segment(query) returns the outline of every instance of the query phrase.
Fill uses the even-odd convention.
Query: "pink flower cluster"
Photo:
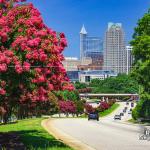
[[[0,95],[5,95],[6,94],[5,85],[6,87],[6,82],[4,81],[0,81]]]
[[[104,101],[105,102],[101,102],[99,107],[101,110],[105,110],[109,108],[110,107],[108,103]]]
[[[5,75],[14,74],[13,78],[20,76],[20,78],[26,74],[27,80],[21,80],[18,86],[22,91],[21,100],[22,101],[29,99],[33,101],[43,101],[48,100],[48,95],[49,91],[56,90],[72,90],[74,89],[73,85],[69,83],[69,80],[66,74],[66,72],[62,64],[62,60],[64,59],[62,52],[67,45],[67,42],[64,34],[62,33],[59,34],[54,31],[46,26],[43,22],[42,18],[39,11],[35,8],[34,8],[32,4],[26,4],[24,5],[18,4],[14,6],[9,6],[11,5],[10,1],[6,0],[0,0],[0,4],[3,4],[4,8],[0,17],[0,41],[2,45],[0,48],[0,73]],[[9,84],[13,85],[13,83],[6,81],[5,81],[9,88]],[[12,2],[21,2],[25,0],[15,0]],[[35,88],[33,89],[28,91],[30,85]],[[0,89],[0,93],[4,94],[5,92]],[[28,82],[28,88],[26,87]],[[7,9],[8,7],[12,7],[11,8]],[[20,88],[22,86],[25,88]]]
[[[6,7],[2,7],[6,9],[7,8],[11,6],[13,1],[15,3],[27,1],[25,0],[0,0],[0,4],[3,5],[0,7],[4,6]]]
[[[76,106],[74,102],[70,101],[59,101],[58,106],[59,104],[59,109],[61,113],[75,113],[76,111]]]
[[[7,66],[11,63],[13,54],[13,52],[8,50],[4,49],[4,47],[1,47],[2,52],[1,50],[0,53],[0,72],[2,72],[2,73],[7,71]]]
[[[91,113],[95,111],[95,110],[91,105],[87,104],[85,104],[85,109],[86,113]]]

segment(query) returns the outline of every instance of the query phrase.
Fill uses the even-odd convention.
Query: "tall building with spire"
[[[86,30],[84,25],[83,25],[80,32],[80,57],[81,61],[87,58],[91,58],[92,60],[92,66],[93,66],[92,68],[96,70],[102,69],[103,61],[103,41],[98,37],[94,37],[88,36],[88,34]]]
[[[108,27],[106,33],[105,32],[104,47],[104,69],[107,70],[112,70],[116,73],[126,73],[127,71],[127,54],[125,44],[125,37],[123,29],[121,23],[108,23]]]
[[[87,42],[87,32],[83,24],[81,31],[80,32],[80,60],[83,60],[85,56],[85,53],[87,45],[86,40]]]

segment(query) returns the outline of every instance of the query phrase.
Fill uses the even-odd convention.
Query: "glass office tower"
[[[87,35],[87,32],[84,26],[83,24],[83,26],[80,33],[80,57],[81,61],[85,59],[86,58],[90,58],[92,59],[92,63],[95,67],[96,68],[93,68],[97,70],[102,69],[103,61],[103,44],[102,40],[98,37],[91,37]]]

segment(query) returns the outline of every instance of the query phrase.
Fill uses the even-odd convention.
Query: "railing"
[[[80,97],[86,97],[99,96],[139,96],[139,94],[131,94],[129,93],[125,94],[119,93],[120,94],[115,94],[111,93],[113,94],[109,93],[102,93],[98,94],[88,93],[82,93],[81,92]]]

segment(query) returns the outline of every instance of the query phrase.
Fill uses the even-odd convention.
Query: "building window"
[[[85,76],[85,82],[90,82],[90,76]]]

